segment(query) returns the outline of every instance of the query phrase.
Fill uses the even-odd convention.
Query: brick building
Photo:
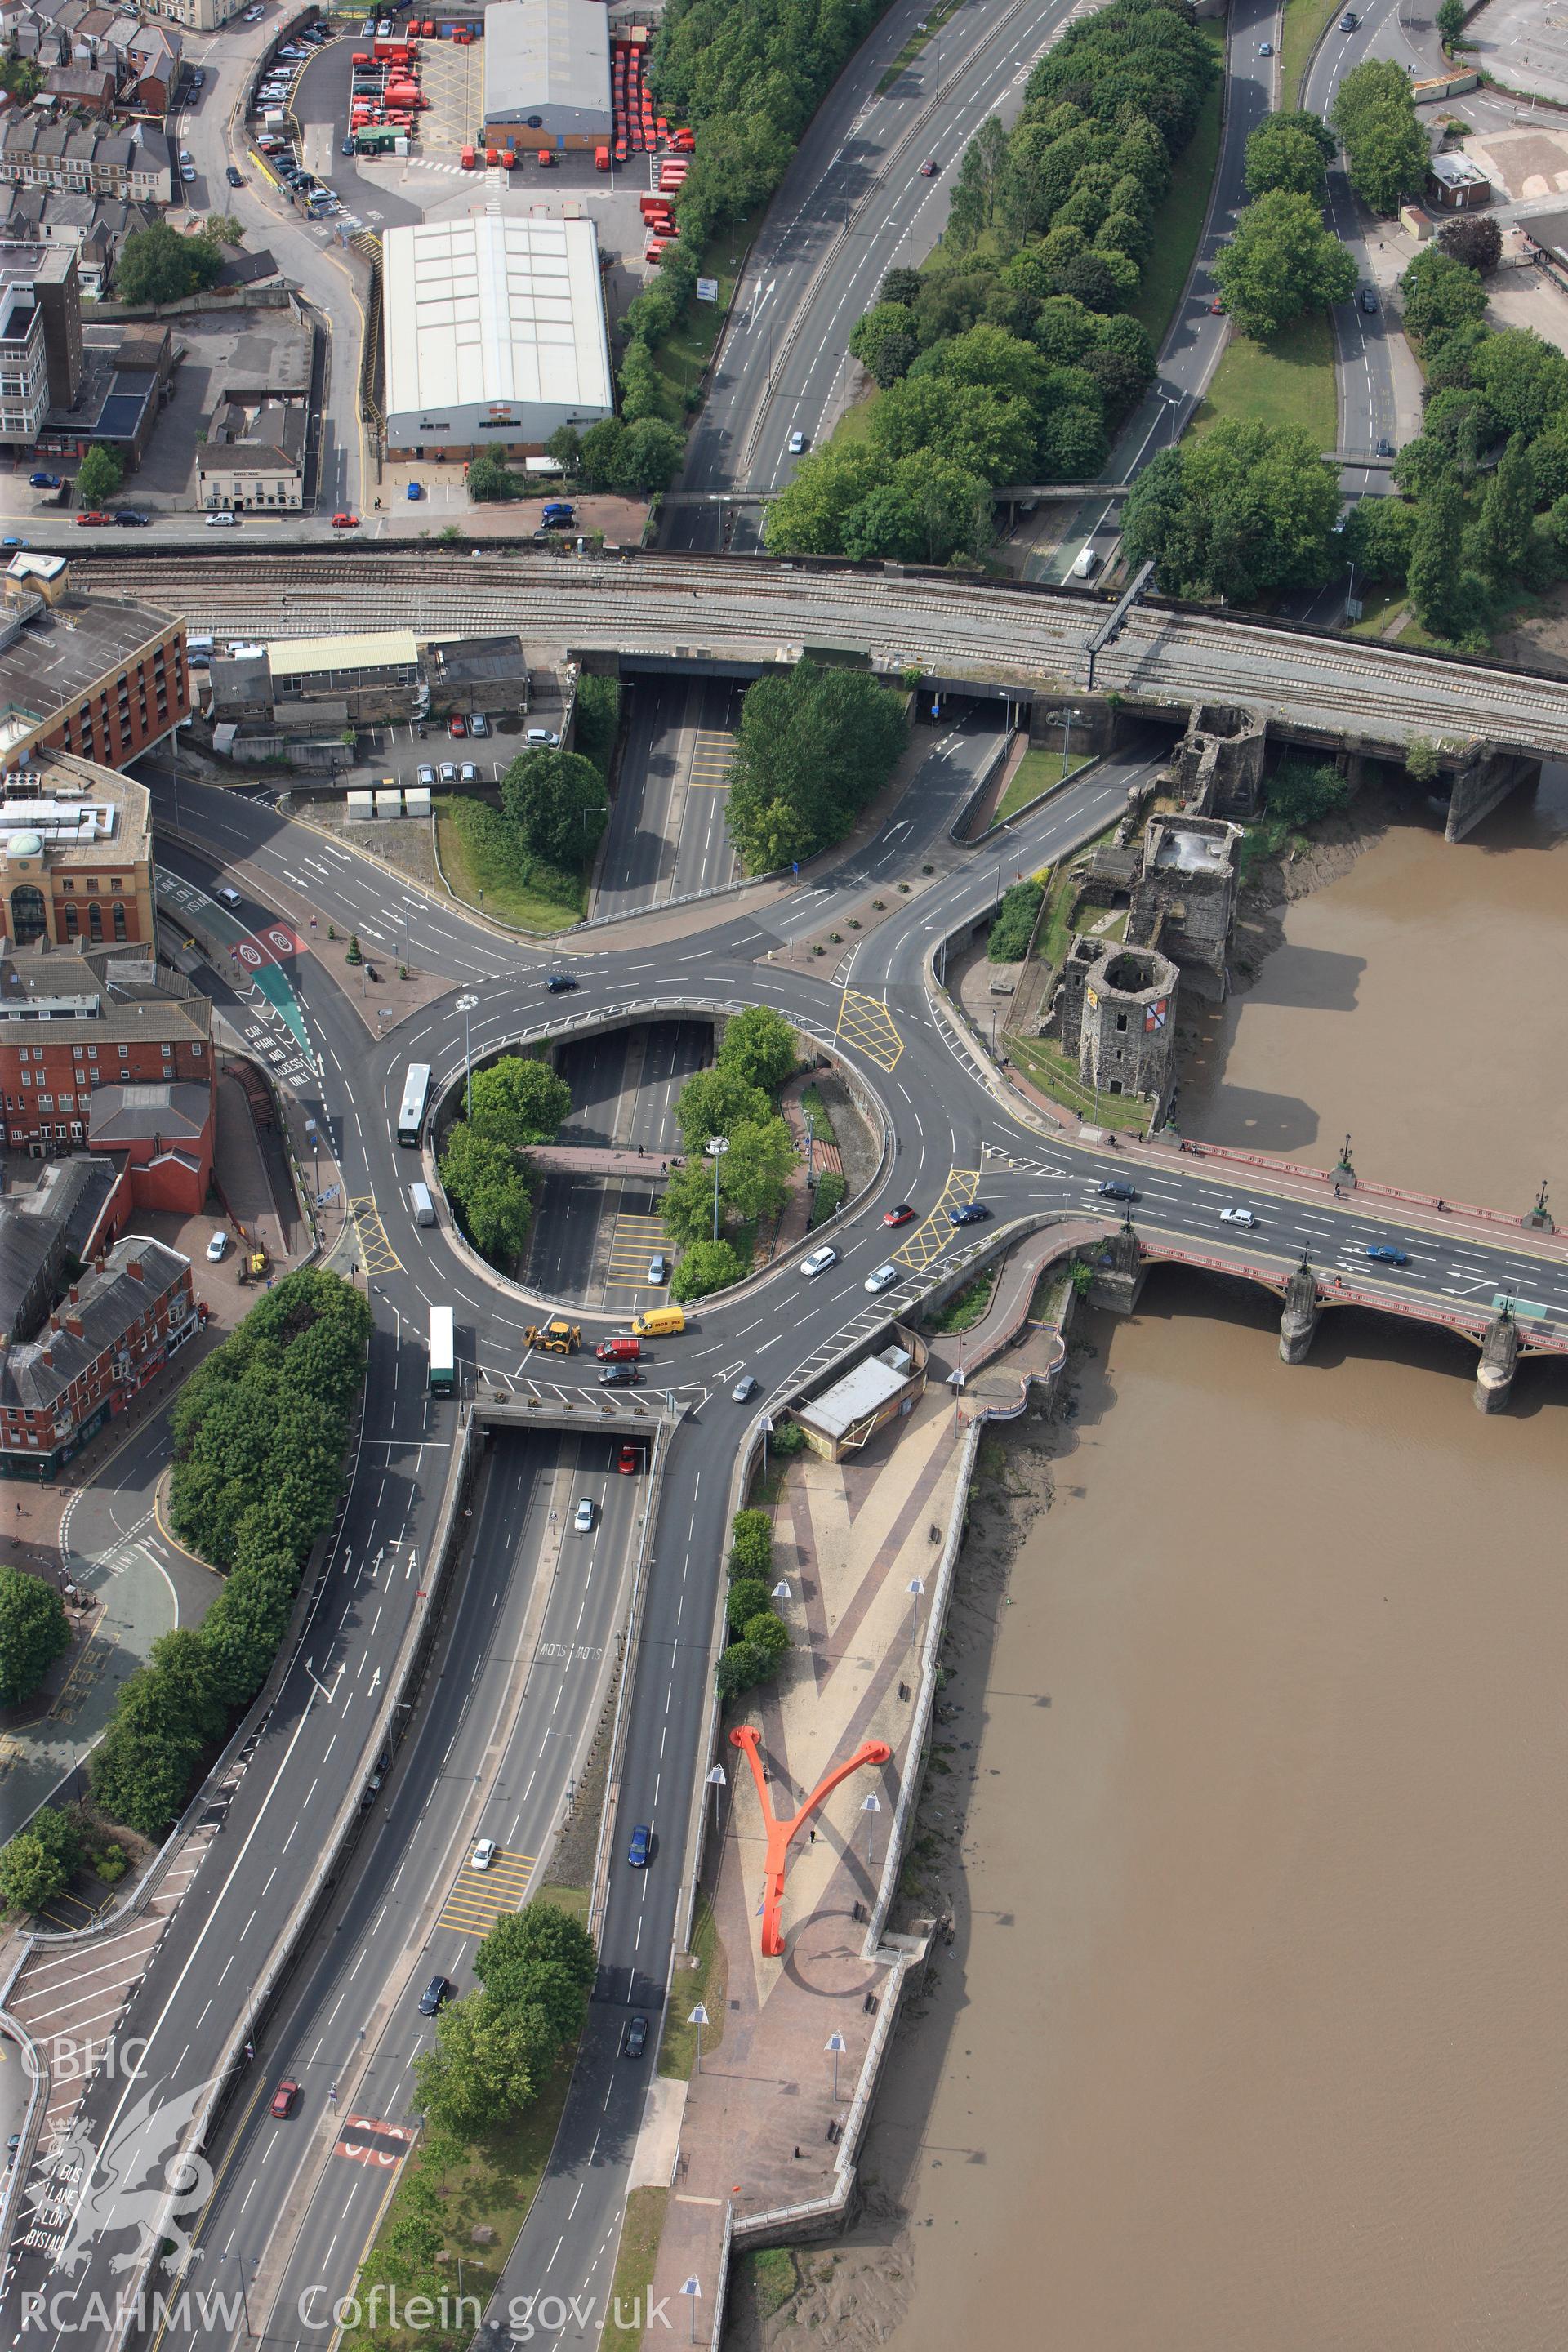
[[[136,781],[94,763],[55,753],[0,776],[0,936],[22,950],[39,940],[60,946],[151,944],[156,936],[149,792]]]
[[[20,769],[36,751],[59,750],[107,768],[121,767],[169,735],[191,710],[183,622],[154,608],[118,598],[78,593],[67,557],[28,550],[12,559],[0,583],[0,770]]]
[[[118,1242],[73,1284],[37,1338],[0,1348],[0,1476],[52,1479],[79,1447],[125,1405],[198,1328],[200,1318],[188,1259],[158,1241],[130,1234]]]
[[[210,1001],[176,971],[157,966],[153,947],[59,949],[41,940],[0,959],[0,1145],[44,1158],[87,1150],[110,1155],[129,1175],[133,1205],[199,1213],[210,1186],[215,1131],[214,1066]]]

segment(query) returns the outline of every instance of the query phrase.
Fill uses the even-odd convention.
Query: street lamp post
[[[841,2032],[835,2031],[828,2038],[824,2048],[831,2054],[833,2065],[833,2100],[837,2104],[838,2095],[837,2076],[839,2056],[846,2052],[847,2045]]]
[[[722,1158],[731,1146],[727,1137],[710,1138],[704,1149],[713,1160],[714,1177],[712,1240],[717,1244],[719,1237],[720,1213],[720,1166]]]
[[[688,2298],[690,2315],[690,2328],[689,2342],[695,2344],[695,2322],[696,2302],[700,2296],[701,2291],[699,2280],[693,2275],[685,2280],[679,2291],[682,2296]]]
[[[1066,781],[1069,771],[1071,726],[1083,716],[1077,708],[1068,708],[1055,714],[1054,722],[1061,724],[1064,730],[1062,782]]]
[[[814,1115],[809,1109],[805,1112],[805,1118],[807,1146],[807,1161],[806,1179],[808,1197],[813,1191],[815,1182],[814,1163]]]
[[[720,1833],[721,1842],[723,1819],[721,1792],[728,1789],[727,1777],[721,1766],[715,1764],[706,1776],[706,1785],[715,1790],[715,1802],[716,1828]]]
[[[864,1799],[861,1810],[867,1815],[868,1837],[867,1861],[869,1867],[874,1862],[874,1822],[880,1810],[879,1797],[873,1791]]]
[[[254,2337],[256,2332],[252,2325],[248,2309],[244,2258],[242,2254],[234,2254],[232,2258],[236,2260],[237,2265],[242,2309],[247,2336]],[[230,2252],[226,2251],[219,2256],[220,2263],[225,2263],[232,2257]]]
[[[694,2074],[700,2074],[702,2044],[701,2040],[702,2030],[710,2021],[707,2011],[701,2003],[697,2003],[689,2013],[688,2023],[695,2028],[697,2039]]]
[[[913,1620],[914,1629],[914,1654],[918,1658],[920,1643],[921,1616],[921,1601],[925,1591],[923,1579],[917,1576],[909,1580],[907,1591],[914,1601]]]

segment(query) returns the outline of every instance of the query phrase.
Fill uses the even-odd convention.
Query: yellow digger
[[[582,1338],[581,1327],[571,1324],[562,1318],[556,1318],[543,1327],[529,1325],[524,1329],[526,1346],[546,1352],[564,1356],[574,1353],[580,1346]]]

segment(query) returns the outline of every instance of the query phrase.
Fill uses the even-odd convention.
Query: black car
[[[640,2059],[645,2053],[648,2033],[648,2020],[642,2014],[634,2014],[628,2021],[623,2043],[624,2055],[631,2059]]]
[[[231,163],[226,168],[226,175],[230,187],[238,188],[244,184],[244,174]]]
[[[1098,1188],[1100,1196],[1132,1203],[1141,1198],[1137,1189],[1130,1183],[1118,1179],[1107,1179]]]
[[[146,527],[149,520],[142,512],[132,509],[117,509],[114,514],[114,522],[121,527]]]
[[[451,1981],[443,1975],[437,1974],[432,1978],[419,2000],[418,2011],[421,2016],[434,2017],[453,1995],[455,1989]]]
[[[637,1364],[624,1361],[606,1364],[600,1370],[599,1380],[600,1385],[626,1385],[638,1384],[641,1380],[641,1373]]]
[[[570,992],[577,990],[581,984],[576,979],[564,973],[555,972],[547,975],[545,982],[548,992],[553,993]]]
[[[989,1214],[988,1209],[981,1203],[973,1202],[949,1210],[949,1223],[956,1228],[985,1220]]]

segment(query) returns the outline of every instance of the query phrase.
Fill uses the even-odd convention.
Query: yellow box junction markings
[[[698,730],[689,781],[692,787],[724,790],[729,784],[736,739],[733,735],[721,730]]]
[[[835,1037],[857,1047],[886,1071],[891,1072],[904,1049],[904,1043],[885,1002],[847,987],[843,992]]]
[[[981,1180],[981,1171],[952,1168],[935,1208],[891,1254],[894,1259],[917,1272],[922,1271],[953,1242],[957,1230],[949,1222],[947,1211],[973,1201]]]
[[[391,1244],[373,1195],[350,1198],[346,1205],[354,1223],[365,1273],[369,1275],[403,1270],[400,1261]]]
[[[487,1871],[474,1871],[468,1860],[444,1902],[437,1924],[460,1933],[482,1936],[489,1933],[500,1916],[522,1909],[536,1856],[499,1850]]]
[[[667,1231],[660,1217],[638,1213],[618,1213],[611,1239],[606,1282],[639,1287],[648,1286],[648,1265],[655,1255],[669,1255]]]

